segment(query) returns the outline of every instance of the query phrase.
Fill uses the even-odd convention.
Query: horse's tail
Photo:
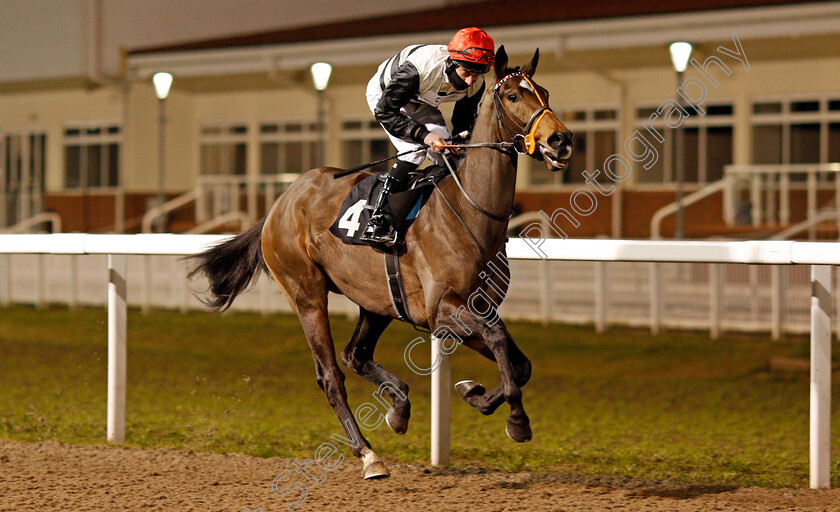
[[[242,292],[251,286],[262,271],[268,271],[261,250],[261,233],[266,220],[264,217],[253,227],[231,239],[219,244],[204,252],[188,257],[198,262],[197,266],[188,273],[189,280],[198,275],[203,275],[209,279],[210,285],[205,298],[199,298],[203,303],[214,310],[223,311],[230,307],[236,297]]]

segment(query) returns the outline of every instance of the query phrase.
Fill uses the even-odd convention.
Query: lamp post
[[[325,110],[325,91],[328,85],[332,69],[331,64],[324,62],[317,62],[312,64],[310,69],[314,86],[317,94],[318,121],[319,143],[318,160],[317,165],[325,165],[325,146],[326,140],[325,119],[326,115]]]
[[[682,239],[684,236],[684,210],[682,202],[684,178],[684,151],[683,130],[682,124],[676,129],[675,140],[675,149],[674,168],[676,175],[676,200],[677,210],[675,216],[675,239]],[[689,61],[692,50],[692,45],[687,42],[675,42],[670,45],[670,52],[672,63],[677,75],[678,90],[683,87],[683,74]],[[677,105],[682,106],[681,97],[677,92],[676,99]]]
[[[166,121],[165,114],[165,101],[168,96],[173,79],[171,74],[163,72],[158,72],[153,77],[153,82],[159,105],[159,156],[158,179],[158,190],[156,200],[156,207],[162,206],[165,201],[165,125]],[[163,231],[164,224],[161,220],[157,220],[155,231],[159,232]],[[163,219],[160,215],[157,219]]]

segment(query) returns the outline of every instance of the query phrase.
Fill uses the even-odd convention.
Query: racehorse
[[[445,326],[465,344],[498,364],[502,384],[489,392],[473,381],[461,381],[456,387],[464,400],[484,414],[492,414],[504,401],[510,405],[505,431],[516,443],[531,440],[529,420],[522,405],[520,388],[530,380],[531,363],[515,344],[502,321],[490,322],[464,311],[469,296],[481,288],[498,305],[505,296],[510,277],[505,254],[506,232],[514,198],[517,152],[545,161],[550,172],[565,170],[572,152],[572,134],[548,106],[548,92],[533,81],[540,51],[522,68],[508,68],[508,56],[502,45],[495,56],[495,83],[485,91],[469,144],[455,174],[443,180],[404,235],[405,251],[399,259],[407,307],[414,324],[436,331]],[[339,168],[316,168],[301,175],[275,202],[267,216],[247,231],[194,257],[198,263],[189,276],[206,275],[210,283],[206,304],[217,310],[225,310],[262,270],[268,270],[298,316],[314,359],[316,378],[352,443],[352,453],[362,461],[364,479],[388,477],[389,471],[362,434],[347,400],[343,373],[337,363],[327,309],[328,291],[345,295],[360,307],[359,322],[340,358],[344,365],[377,386],[389,383],[396,389],[382,388],[392,403],[385,420],[396,433],[406,433],[410,414],[407,385],[372,359],[376,344],[384,330],[398,315],[391,302],[383,267],[370,263],[383,256],[371,247],[345,244],[329,232],[343,199],[363,174],[333,179]],[[491,260],[502,273],[482,272]],[[492,307],[485,301],[479,307]]]

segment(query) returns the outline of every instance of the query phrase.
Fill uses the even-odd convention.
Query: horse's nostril
[[[564,144],[565,140],[563,133],[559,132],[555,132],[549,137],[548,142],[549,146],[556,149],[560,148]]]

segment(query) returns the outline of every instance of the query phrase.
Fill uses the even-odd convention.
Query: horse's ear
[[[496,53],[495,58],[495,62],[494,66],[497,81],[504,77],[506,73],[508,62],[508,57],[504,48],[504,45],[501,45]]]
[[[533,57],[530,62],[523,66],[521,70],[524,74],[530,77],[534,75],[539,59],[539,49],[537,48]]]

